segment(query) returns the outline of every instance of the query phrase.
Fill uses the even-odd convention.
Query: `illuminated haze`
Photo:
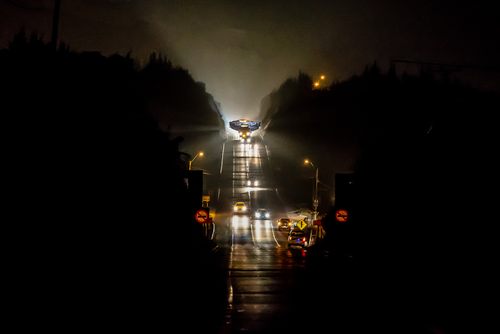
[[[186,68],[195,79],[206,83],[206,89],[220,103],[227,120],[243,117],[255,119],[259,112],[261,99],[288,78],[297,75],[301,70],[315,78],[325,74],[327,84],[359,74],[376,60],[383,70],[387,69],[392,58],[426,62],[498,67],[500,28],[493,9],[479,2],[461,1],[425,1],[418,2],[387,0],[373,2],[357,0],[343,1],[298,1],[294,0],[262,1],[205,0],[195,1],[132,0],[128,1],[88,0],[62,0],[58,38],[77,51],[101,51],[104,55],[132,53],[132,57],[144,63],[151,52],[162,52],[176,65]],[[53,0],[0,0],[0,46],[5,47],[19,27],[24,25],[28,32],[36,31],[49,38],[51,29]],[[488,73],[479,74],[476,70],[471,76],[479,87],[500,84]],[[401,65],[400,70],[413,70]]]

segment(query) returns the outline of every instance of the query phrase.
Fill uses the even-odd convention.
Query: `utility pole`
[[[58,28],[60,5],[61,0],[55,0],[53,17],[52,30],[51,42],[51,46],[54,52],[57,50],[57,46]]]
[[[313,197],[313,212],[311,215],[311,217],[312,221],[316,220],[317,216],[317,210],[319,202],[318,199],[318,190],[319,176],[318,178],[319,172],[319,168],[316,168],[311,161],[307,160],[305,160],[306,165],[307,164],[310,164],[315,170],[315,185],[314,189],[315,191]]]
[[[318,212],[318,207],[319,203],[318,198],[318,186],[319,180],[318,176],[319,172],[319,168],[316,168],[315,179],[315,196],[313,204],[314,212],[313,221],[316,220]]]

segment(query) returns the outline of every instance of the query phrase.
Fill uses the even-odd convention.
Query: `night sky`
[[[500,24],[499,13],[493,1],[380,0],[376,1],[350,0],[327,1],[267,0],[61,0],[59,38],[76,51],[98,51],[106,55],[131,53],[132,57],[144,63],[151,52],[163,53],[176,65],[186,68],[195,79],[206,83],[207,90],[221,105],[227,120],[257,117],[261,99],[288,78],[297,75],[301,70],[316,79],[321,75],[326,75],[325,84],[346,79],[355,74],[361,74],[365,67],[375,61],[386,71],[392,59],[498,68],[500,64]],[[50,38],[54,0],[0,0],[0,47],[5,47],[22,25],[28,32],[35,31],[44,35],[46,40]],[[499,70],[467,69],[455,75],[460,80],[470,80],[478,88],[499,89]],[[397,70],[401,72],[419,70],[413,65],[398,64]]]

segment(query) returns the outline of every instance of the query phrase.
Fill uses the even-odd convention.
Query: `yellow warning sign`
[[[297,224],[297,225],[302,231],[306,226],[307,228],[307,223],[304,222],[304,220],[300,220]]]

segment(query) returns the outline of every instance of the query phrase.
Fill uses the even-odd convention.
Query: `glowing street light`
[[[318,81],[314,82],[314,86],[316,89],[320,87],[321,81],[322,80],[326,79],[325,78],[325,76],[323,75],[321,75]]]
[[[203,152],[199,152],[193,159],[189,161],[189,170],[191,170],[192,162],[199,156],[203,156],[204,154]]]
[[[306,163],[304,164],[309,164],[316,170],[315,175],[315,191],[313,199],[313,215],[312,220],[316,220],[317,215],[318,201],[318,188],[319,178],[318,180],[319,169],[314,166],[312,162],[306,159],[304,162]]]

